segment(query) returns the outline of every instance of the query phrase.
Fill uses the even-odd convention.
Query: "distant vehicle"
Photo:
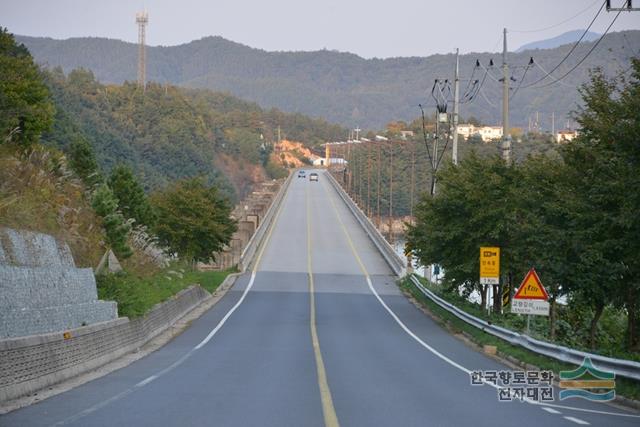
[[[317,173],[311,173],[309,176],[310,181],[318,181],[319,178]]]
[[[300,170],[298,173],[298,178],[305,178],[306,176],[305,172],[304,170]]]

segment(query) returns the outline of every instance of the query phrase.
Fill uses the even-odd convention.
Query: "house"
[[[569,142],[578,136],[578,132],[573,130],[562,130],[558,132],[557,132],[555,136],[555,139],[557,143]]]
[[[484,143],[496,139],[501,139],[503,135],[503,131],[502,127],[494,126],[485,126],[478,129],[480,135]]]
[[[313,160],[313,164],[314,166],[323,167],[327,166],[328,164],[333,165],[340,165],[345,164],[347,163],[345,159],[341,158],[335,158],[333,157],[329,159],[329,163],[325,157],[318,157]]]
[[[467,139],[475,135],[478,135],[482,138],[483,142],[488,142],[497,139],[501,139],[503,135],[503,131],[502,127],[498,126],[479,126],[477,127],[472,124],[458,124],[458,135],[464,136]]]
[[[468,139],[469,138],[475,133],[475,126],[471,124],[459,124],[457,128],[459,136],[463,136]]]
[[[405,140],[409,137],[413,137],[414,136],[414,132],[410,130],[402,130],[401,129],[400,134],[401,139]]]

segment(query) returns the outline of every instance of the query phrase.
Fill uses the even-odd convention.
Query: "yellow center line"
[[[310,304],[310,325],[312,341],[316,364],[319,389],[321,398],[323,414],[326,427],[339,427],[339,425],[327,379],[326,373],[317,332],[316,321],[315,296],[313,274],[311,256],[311,213],[309,197],[309,185],[307,185],[306,193],[307,233],[307,265],[309,282]]]
[[[339,213],[336,205],[323,180],[323,187],[326,193],[335,213],[337,219],[346,238],[352,252],[360,268],[366,279],[370,279],[369,274],[360,257],[341,217]],[[327,174],[330,172],[326,172]]]

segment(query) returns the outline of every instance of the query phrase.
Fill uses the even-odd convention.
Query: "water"
[[[430,282],[438,284],[442,283],[444,276],[444,270],[439,266],[434,264],[426,266],[419,264],[415,258],[413,261],[414,272],[428,279]],[[406,265],[407,259],[404,253],[404,247],[407,240],[400,238],[395,240],[392,246],[397,254],[404,260]],[[481,295],[476,289],[467,297],[468,301],[479,304],[481,301]],[[457,289],[460,295],[464,295],[464,286],[461,286]]]

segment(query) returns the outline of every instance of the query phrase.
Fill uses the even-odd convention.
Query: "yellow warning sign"
[[[500,247],[480,247],[480,284],[499,284],[500,268]]]
[[[547,301],[549,297],[538,276],[534,268],[531,268],[529,272],[528,272],[513,298],[515,299],[519,299],[542,300]]]

